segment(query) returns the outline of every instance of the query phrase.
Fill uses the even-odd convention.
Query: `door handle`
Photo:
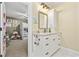
[[[53,38],[53,41],[55,41],[55,38]]]
[[[50,45],[48,44],[48,43],[44,45],[46,46]]]
[[[45,55],[48,55],[49,53],[50,52],[46,52]]]

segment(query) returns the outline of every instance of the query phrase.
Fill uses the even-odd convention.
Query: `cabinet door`
[[[33,48],[34,56],[41,56],[42,44],[41,45],[42,37],[38,36],[33,36]]]
[[[58,39],[57,35],[51,35],[50,38],[50,46],[52,50],[51,49],[52,53],[52,54],[57,51],[60,47],[60,41]]]

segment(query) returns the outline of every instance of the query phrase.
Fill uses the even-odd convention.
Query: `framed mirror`
[[[48,27],[48,15],[44,13],[39,11],[38,14],[38,28],[41,29],[47,29]]]

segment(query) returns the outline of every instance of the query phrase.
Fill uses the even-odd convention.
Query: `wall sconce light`
[[[41,5],[44,5],[44,3],[41,3]]]
[[[41,3],[41,6],[44,6],[41,8],[44,8],[49,9],[49,8],[45,3]]]

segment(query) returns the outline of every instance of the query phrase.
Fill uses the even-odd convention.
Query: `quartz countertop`
[[[33,35],[54,35],[59,33],[33,33]]]

